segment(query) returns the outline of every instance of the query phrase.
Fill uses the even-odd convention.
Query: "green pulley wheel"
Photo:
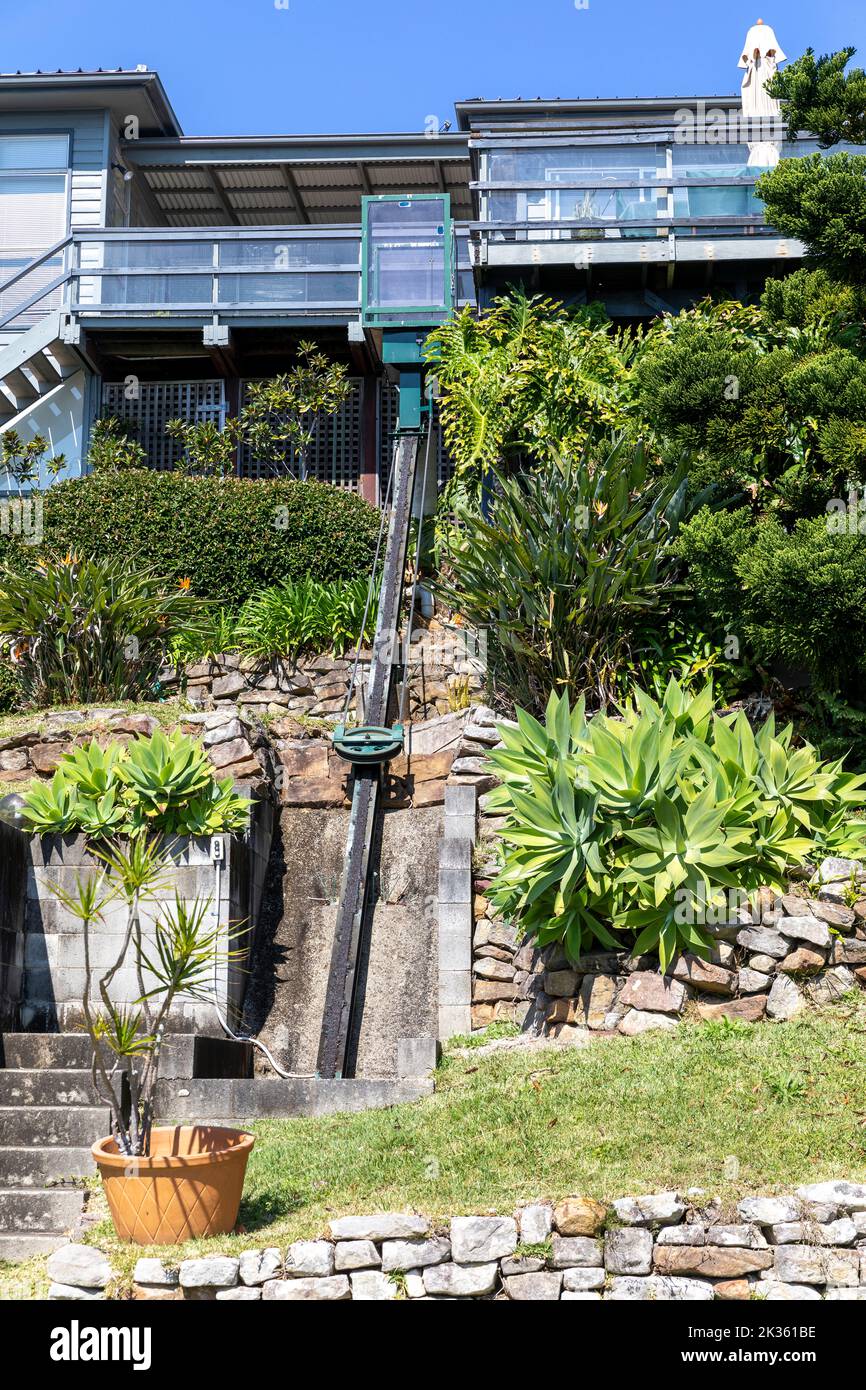
[[[366,726],[348,729],[343,724],[336,728],[333,737],[333,746],[339,756],[350,763],[361,766],[373,766],[389,762],[401,754],[404,747],[404,726],[397,723],[393,728]]]

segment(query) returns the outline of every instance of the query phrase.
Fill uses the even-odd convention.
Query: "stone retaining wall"
[[[866,1301],[866,1184],[834,1181],[803,1186],[792,1196],[747,1197],[729,1209],[700,1191],[623,1198],[608,1204],[577,1196],[554,1205],[535,1201],[511,1215],[459,1216],[439,1223],[409,1212],[332,1219],[322,1239],[295,1243],[286,1250],[271,1248],[185,1260],[178,1268],[151,1258],[139,1260],[134,1272],[134,1298],[155,1301],[376,1301],[462,1299],[529,1301],[699,1301],[764,1299],[768,1301]],[[92,1247],[68,1245],[48,1260],[52,1300],[105,1299],[115,1277],[107,1256]]]
[[[230,653],[178,670],[167,668],[161,673],[161,683],[168,694],[182,693],[192,703],[204,709],[219,708],[227,702],[264,713],[336,721],[342,714],[351,682],[355,652],[341,658],[330,654],[267,663]],[[427,628],[418,632],[409,649],[409,716],[416,721],[447,713],[481,697],[487,679],[483,648],[476,635],[433,618]],[[358,678],[359,692],[366,689],[371,657],[369,650],[362,650]],[[356,701],[352,703],[352,715],[361,713]]]
[[[258,706],[220,698],[215,709],[184,712],[173,726],[202,741],[219,778],[229,777],[258,794],[272,793],[283,805],[316,808],[343,807],[352,803],[351,767],[333,751],[329,732],[284,712],[278,719]],[[406,753],[389,765],[385,801],[392,808],[443,805],[446,785],[470,784],[482,790],[492,784],[483,767],[483,755],[496,738],[493,711],[477,704],[466,709],[437,716],[425,722],[413,721],[408,729]],[[156,716],[107,707],[34,714],[32,725],[0,739],[0,782],[21,788],[35,777],[50,779],[65,753],[94,738],[103,746],[110,742],[127,744],[137,737],[149,737],[160,726]]]
[[[515,927],[498,917],[486,894],[496,871],[495,846],[500,820],[483,815],[480,830],[482,864],[476,876],[474,903],[472,1026],[477,1031],[496,1021],[510,1021],[533,1033],[578,1040],[582,1030],[635,1036],[650,1030],[675,1028],[685,1014],[706,1020],[723,1017],[748,1022],[789,1019],[810,1005],[826,1004],[866,984],[866,865],[832,858],[790,885],[786,895],[764,888],[751,900],[741,894],[743,904],[724,925],[706,927],[717,943],[709,961],[684,954],[666,979],[661,977],[655,957],[633,958],[626,952],[592,952],[573,964],[559,946],[540,949],[519,941]]]

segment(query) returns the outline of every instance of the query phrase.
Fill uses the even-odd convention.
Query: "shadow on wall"
[[[0,821],[0,1033],[15,1030],[19,1023],[19,1011],[24,969],[25,911],[28,866],[27,839],[18,831]]]

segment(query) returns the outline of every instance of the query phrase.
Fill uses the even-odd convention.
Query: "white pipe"
[[[277,1074],[283,1079],[316,1079],[315,1074],[287,1072],[278,1064],[269,1050],[258,1038],[241,1036],[234,1032],[220,1007],[218,985],[218,969],[219,953],[216,949],[214,957],[214,1006],[219,1023],[229,1038],[237,1043],[249,1043],[260,1051]],[[222,856],[213,858],[215,873],[215,893],[214,897],[217,925],[219,929],[221,910]]]

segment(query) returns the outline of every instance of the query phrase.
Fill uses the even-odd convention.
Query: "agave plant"
[[[249,820],[249,800],[234,792],[232,778],[218,780],[203,748],[177,730],[168,736],[158,729],[151,737],[134,740],[127,749],[113,743],[105,750],[94,740],[63,756],[50,783],[33,782],[25,795],[23,816],[31,833],[48,834],[83,833],[95,839],[158,833],[165,836],[199,836],[243,831]]]
[[[15,659],[26,698],[39,706],[135,698],[150,691],[177,629],[194,627],[208,607],[183,585],[173,588],[153,573],[136,566],[82,558],[70,553],[63,558],[43,561],[26,574],[7,566],[0,570],[0,654],[9,653]]]
[[[866,777],[844,773],[841,762],[823,763],[811,745],[793,749],[791,728],[778,732],[771,717],[755,734],[743,712],[722,717],[714,711],[712,685],[693,695],[672,679],[660,703],[639,689],[630,701],[588,720],[582,700],[573,710],[564,696],[551,695],[543,724],[521,711],[516,724],[501,726],[502,747],[489,756],[501,784],[491,796],[492,808],[505,814],[503,865],[491,893],[498,907],[541,945],[560,940],[575,960],[591,942],[632,947],[636,955],[657,951],[664,971],[682,949],[705,955],[713,943],[706,926],[725,917],[731,894],[749,893],[766,884],[783,887],[787,870],[810,856],[862,854],[866,841],[866,822],[853,815],[866,798]]]

